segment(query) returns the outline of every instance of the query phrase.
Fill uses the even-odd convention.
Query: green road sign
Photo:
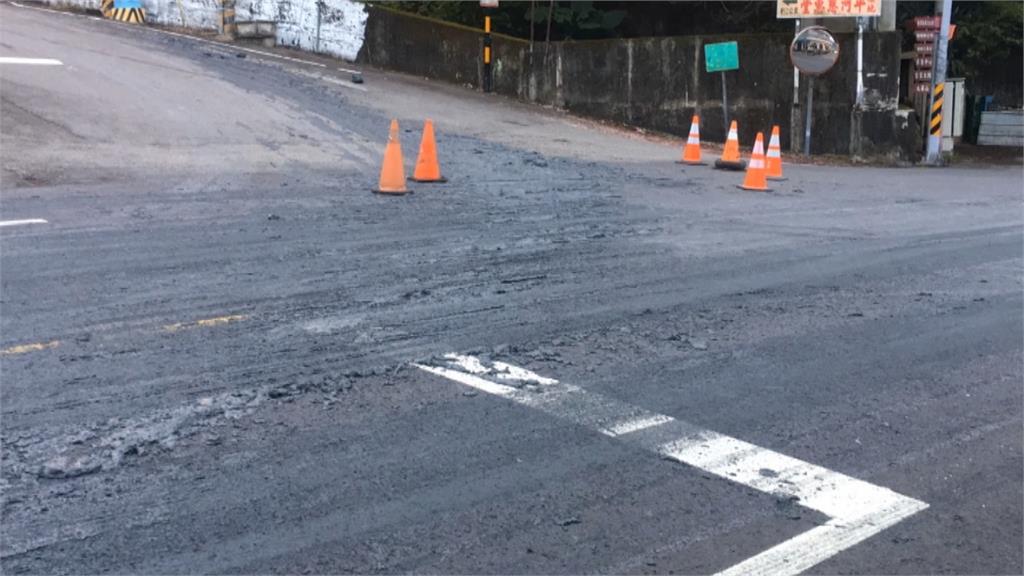
[[[710,44],[705,44],[704,49],[705,53],[706,69],[707,72],[722,72],[731,70],[735,70],[739,68],[738,50],[737,42],[729,42]]]

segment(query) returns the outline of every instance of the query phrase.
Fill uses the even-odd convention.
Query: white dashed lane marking
[[[36,58],[14,57],[0,57],[0,64],[27,65],[58,66],[64,65],[60,60],[46,58]]]
[[[799,574],[928,507],[926,503],[864,481],[661,414],[648,411],[502,362],[486,363],[475,357],[448,353],[445,366],[415,365],[422,370],[573,422],[731,481],[779,497],[795,499],[797,504],[829,516],[827,522],[720,572],[729,576],[753,574],[790,575]],[[524,383],[522,388],[504,384],[500,381]],[[643,434],[638,432],[657,429],[658,434]]]
[[[21,220],[12,220],[0,221],[0,227],[7,227],[24,225],[39,224],[45,224],[49,222],[44,219],[23,219]]]

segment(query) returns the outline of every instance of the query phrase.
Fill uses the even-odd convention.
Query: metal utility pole
[[[800,72],[798,68],[793,67],[793,90],[791,116],[790,134],[791,136],[790,145],[791,151],[798,152],[800,148],[800,126],[799,122],[800,114],[800,100],[799,96]],[[795,25],[794,36],[800,32],[801,28],[801,19],[794,19]]]
[[[316,0],[317,15],[316,32],[315,44],[315,48],[314,52],[319,54],[320,52],[321,29],[322,21],[322,12],[325,5],[324,0]]]
[[[937,8],[941,3],[941,19],[934,58],[934,63],[931,100],[929,108],[929,136],[928,136],[925,162],[930,165],[941,165],[942,129],[942,113],[944,85],[947,73],[947,60],[948,38],[952,7],[952,0],[936,0]]]
[[[811,140],[811,131],[813,116],[813,106],[814,76],[808,76],[807,88],[805,129],[804,138],[804,155],[810,156]]]
[[[235,0],[221,0],[221,34],[227,39],[233,41],[237,35],[237,27],[235,19]]]
[[[855,102],[858,108],[863,104],[864,89],[863,74],[863,49],[864,17],[857,17],[856,54],[856,91]]]

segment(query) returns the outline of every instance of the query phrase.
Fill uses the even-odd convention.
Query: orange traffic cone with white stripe
[[[737,122],[732,120],[722,156],[715,163],[716,168],[735,170],[743,170],[746,166],[740,156]]]
[[[435,137],[432,120],[428,119],[425,122],[417,162],[411,180],[418,182],[437,182],[442,183],[448,181],[441,174],[437,157]]]
[[[763,144],[763,134],[758,132],[756,138],[750,161],[748,166],[743,184],[739,186],[742,189],[756,191],[768,191],[765,167],[765,160]]]
[[[780,130],[778,125],[773,125],[771,136],[768,146],[766,157],[766,178],[770,180],[784,180],[781,157],[780,136]]]
[[[409,191],[406,187],[406,179],[404,173],[404,168],[399,138],[399,128],[397,120],[393,119],[390,126],[388,140],[385,151],[378,187],[373,190],[375,193],[401,195]]]
[[[701,160],[701,153],[699,129],[699,116],[695,114],[692,118],[690,130],[680,163],[691,165],[700,165],[704,164]]]

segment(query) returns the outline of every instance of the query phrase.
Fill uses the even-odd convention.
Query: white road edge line
[[[242,51],[263,56],[275,58],[291,62],[322,68],[327,68],[327,65],[319,62],[313,62],[260,50],[250,48],[228,43],[215,41],[175,32],[153,28],[148,29],[159,33],[191,40],[198,42],[219,46],[232,50]]]
[[[365,87],[339,79],[321,75],[315,75],[316,78],[322,81],[346,88],[364,92],[369,91]]]
[[[733,482],[782,498],[793,498],[798,505],[815,510],[829,517],[827,522],[741,562],[719,573],[728,576],[759,574],[787,576],[799,574],[928,507],[926,503],[852,477],[660,414],[650,412],[581,388],[539,376],[528,370],[500,362],[488,364],[475,357],[453,353],[445,356],[449,367],[413,364],[422,370],[490,394],[503,397],[655,452],[662,456],[700,469]],[[630,434],[657,426],[679,427],[678,440],[659,443]],[[482,376],[542,384],[523,389],[492,381]]]
[[[0,64],[34,65],[53,66],[61,66],[64,64],[60,60],[48,58],[37,58],[15,57],[0,57]]]
[[[45,224],[49,221],[42,219],[24,219],[22,220],[14,220],[0,221],[0,227],[4,227],[24,225],[37,224]]]

